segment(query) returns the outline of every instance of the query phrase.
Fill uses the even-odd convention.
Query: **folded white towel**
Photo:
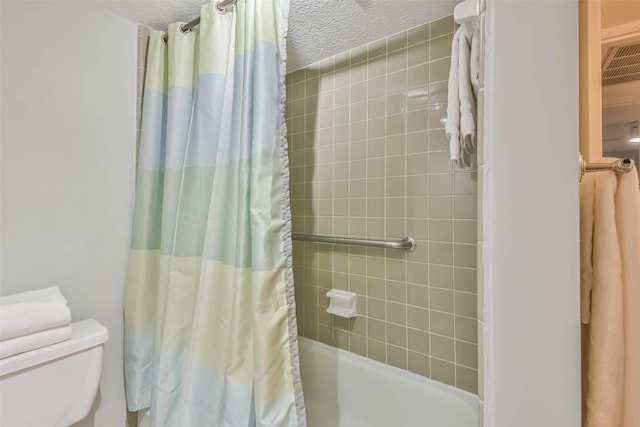
[[[57,327],[70,325],[71,319],[71,314],[66,301],[57,286],[37,291],[31,291],[10,296],[0,297],[0,341],[7,340]]]
[[[67,305],[59,301],[47,301],[41,302],[26,302],[10,304],[5,304],[0,306],[0,341],[6,340],[53,328],[61,326],[66,326],[70,324],[71,320],[71,313]]]
[[[33,350],[58,343],[67,340],[71,337],[72,330],[70,326],[61,327],[50,329],[32,334],[19,337],[3,341],[0,341],[0,359],[12,356],[21,353]]]
[[[452,45],[451,64],[448,87],[448,95],[447,118],[445,126],[445,132],[450,142],[450,158],[457,163],[459,167],[471,167],[471,156],[476,150],[476,123],[477,97],[479,86],[479,57],[480,51],[478,26],[472,23],[463,23],[454,35]]]
[[[61,301],[65,304],[67,303],[58,286],[52,286],[47,288],[19,293],[0,297],[0,306],[7,304],[26,302],[45,301]]]

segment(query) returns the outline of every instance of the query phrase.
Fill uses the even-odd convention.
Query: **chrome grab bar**
[[[399,249],[413,251],[417,245],[416,241],[410,237],[405,237],[400,240],[387,240],[367,239],[346,237],[306,234],[292,233],[292,239],[295,240],[300,241],[348,245],[374,247],[389,249]]]

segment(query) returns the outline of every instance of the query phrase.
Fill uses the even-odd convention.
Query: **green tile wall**
[[[291,197],[294,233],[304,233],[397,239],[410,235],[419,242],[415,252],[312,243],[294,242],[294,269],[299,332],[304,336],[477,393],[477,317],[476,312],[477,170],[458,170],[450,163],[444,128],[451,43],[455,26],[450,16],[340,54],[288,75],[286,112],[291,162]],[[357,293],[359,316],[353,320],[327,315],[328,299],[324,294],[333,287]]]

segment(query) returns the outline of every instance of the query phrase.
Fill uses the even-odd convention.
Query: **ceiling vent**
[[[602,67],[602,85],[604,86],[630,82],[635,81],[640,81],[640,43],[637,43],[619,46],[613,46],[609,48],[604,56]]]

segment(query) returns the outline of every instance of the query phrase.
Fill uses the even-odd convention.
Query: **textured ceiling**
[[[294,70],[319,60],[420,24],[452,14],[456,2],[439,0],[291,0],[288,41],[289,70]]]
[[[452,14],[454,5],[460,1],[452,0],[291,0],[288,39],[288,70],[292,71],[319,60],[417,25]],[[201,6],[206,0],[102,0],[97,2],[118,14],[132,20],[156,29],[166,29],[169,22],[188,21],[197,16]]]
[[[109,9],[115,13],[131,20],[159,30],[166,30],[170,22],[187,22],[199,15],[200,9],[203,4],[207,3],[207,0],[98,0],[97,3]]]

